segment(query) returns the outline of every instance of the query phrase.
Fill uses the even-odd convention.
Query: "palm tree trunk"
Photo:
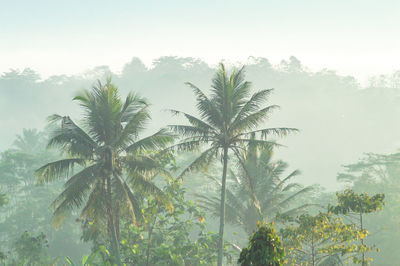
[[[363,230],[363,223],[362,214],[361,210],[359,214],[360,220],[360,228],[362,232]],[[365,253],[363,250],[362,255],[362,266],[366,265],[365,257]],[[364,239],[361,239],[361,245],[363,249],[364,247]],[[361,204],[360,206],[362,206]]]
[[[121,260],[120,257],[119,248],[114,221],[112,203],[111,183],[111,179],[109,175],[107,178],[107,213],[109,232],[111,233],[110,237],[112,249],[118,266],[122,266]]]
[[[312,266],[316,266],[315,260],[315,256],[314,243],[314,234],[312,231],[312,247],[311,245],[312,249]]]
[[[120,234],[120,218],[119,211],[119,207],[117,204],[115,211],[114,209],[115,213],[115,225],[116,237],[119,244]]]
[[[223,169],[222,182],[221,195],[220,216],[219,240],[218,257],[218,266],[222,266],[223,258],[224,237],[225,214],[225,204],[226,184],[227,171],[228,157],[228,148],[224,146],[223,163]]]
[[[149,224],[148,240],[148,244],[146,252],[146,266],[149,266],[150,250],[151,249],[152,237],[153,230],[157,219],[157,215],[154,219],[153,223],[150,226]]]

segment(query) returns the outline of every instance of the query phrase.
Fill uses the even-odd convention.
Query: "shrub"
[[[253,233],[249,240],[249,246],[241,251],[240,257],[238,263],[243,266],[248,266],[252,265],[257,266],[278,266],[283,265],[285,253],[283,248],[279,237],[276,233],[273,223],[268,225],[264,223],[262,224],[258,221],[257,227],[257,231]]]

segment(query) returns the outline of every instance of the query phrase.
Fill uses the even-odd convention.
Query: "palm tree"
[[[19,151],[27,153],[32,154],[39,151],[44,143],[44,137],[42,132],[39,132],[35,129],[25,129],[24,127],[22,134],[23,135],[18,135],[17,134],[16,139],[13,143],[13,144],[18,150]]]
[[[304,194],[311,191],[313,187],[303,187],[297,183],[288,183],[301,172],[294,170],[287,175],[282,177],[281,176],[286,173],[288,166],[286,162],[280,160],[276,161],[272,161],[273,151],[273,146],[272,144],[265,147],[257,148],[250,142],[246,150],[241,153],[237,161],[237,171],[231,171],[229,176],[230,182],[226,190],[227,195],[226,210],[226,218],[229,223],[239,226],[250,236],[253,233],[258,221],[272,221],[277,213],[284,216],[291,215],[295,215],[304,210],[310,204],[303,204],[292,208],[293,202]],[[219,210],[220,200],[217,196],[211,197],[208,195],[198,194],[200,201],[205,209],[210,211],[213,215],[220,216]],[[215,178],[211,177],[220,187],[221,183]]]
[[[197,149],[204,145],[208,145],[207,149],[184,170],[181,175],[182,176],[191,171],[208,165],[215,156],[221,158],[223,167],[221,187],[220,222],[219,235],[218,265],[222,266],[225,213],[225,201],[226,181],[229,153],[233,152],[233,154],[238,155],[241,148],[250,141],[250,135],[255,134],[258,138],[252,141],[258,146],[265,146],[271,143],[265,139],[268,135],[273,134],[283,136],[297,130],[292,128],[273,128],[257,129],[266,118],[270,115],[271,111],[278,108],[277,104],[261,108],[266,101],[272,90],[261,90],[250,96],[251,83],[244,80],[244,69],[234,70],[229,76],[223,64],[219,68],[212,81],[210,96],[207,96],[201,89],[190,83],[185,83],[191,87],[195,94],[197,99],[197,108],[200,114],[200,118],[191,115],[177,110],[172,110],[172,114],[183,115],[188,121],[190,125],[171,125],[170,127],[176,132],[182,136],[181,142],[175,145],[179,150],[188,151]]]
[[[148,103],[137,95],[130,93],[123,102],[118,94],[118,90],[109,80],[104,85],[99,82],[91,91],[86,90],[74,98],[84,110],[84,114],[81,127],[74,123],[70,117],[54,115],[48,119],[52,122],[61,122],[61,126],[55,131],[48,144],[51,147],[56,146],[66,153],[67,158],[49,163],[37,170],[38,182],[48,182],[61,178],[68,178],[64,190],[55,200],[52,204],[54,211],[54,222],[57,227],[68,210],[84,206],[81,212],[81,219],[92,224],[101,223],[105,220],[108,235],[117,264],[121,265],[116,227],[119,208],[116,208],[117,204],[128,206],[133,219],[140,217],[141,213],[140,207],[131,189],[139,187],[144,190],[155,193],[159,198],[163,196],[161,192],[149,179],[155,172],[163,171],[156,159],[151,156],[154,150],[162,149],[173,141],[173,137],[165,130],[161,130],[154,134],[139,140],[139,135],[150,118],[148,108]],[[72,174],[74,165],[79,166],[80,171]]]

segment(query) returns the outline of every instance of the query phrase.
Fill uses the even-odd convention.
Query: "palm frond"
[[[241,145],[237,147],[240,148],[242,150],[244,149],[245,145],[251,145],[254,147],[252,148],[261,149],[267,149],[271,147],[283,147],[285,146],[274,141],[255,139],[242,138],[238,138],[235,142]]]
[[[135,177],[138,174],[148,179],[152,178],[154,176],[161,171],[163,171],[163,169],[160,163],[157,159],[156,157],[151,157],[151,156],[132,154],[134,155],[128,155],[122,158],[127,174],[127,178]]]
[[[295,170],[292,172],[286,177],[279,182],[278,186],[281,187],[288,181],[294,177],[299,175],[302,173],[298,170]]]
[[[121,129],[121,123],[119,119],[123,105],[118,94],[118,89],[109,81],[104,85],[99,81],[97,85],[90,91],[84,91],[82,95],[78,95],[73,99],[78,101],[85,111],[83,120],[89,131],[89,133],[97,143],[106,143],[109,145],[114,141],[118,133]]]
[[[277,136],[282,137],[286,136],[292,133],[296,133],[300,131],[299,130],[295,128],[266,128],[264,129],[256,130],[239,134],[238,136],[244,136],[249,137],[253,134],[255,134],[260,133],[262,139],[266,139],[267,137],[268,136],[273,135]]]
[[[62,214],[66,211],[75,208],[79,208],[84,202],[86,194],[91,188],[94,183],[99,180],[98,178],[100,165],[95,164],[87,167],[82,170],[73,176],[66,182],[64,191],[55,199],[51,206],[53,207],[55,215]]]
[[[37,176],[37,182],[41,184],[41,183],[45,183],[50,182],[55,180],[69,177],[69,176],[73,170],[75,164],[77,164],[83,166],[85,165],[85,161],[84,159],[76,158],[71,158],[69,159],[64,159],[56,161],[46,164],[35,171],[35,175]]]
[[[277,105],[272,105],[267,107],[266,107],[248,115],[243,117],[243,118],[234,122],[231,127],[232,129],[233,130],[237,132],[241,132],[254,129],[255,128],[260,125],[261,122],[268,118],[271,112],[272,111],[276,109],[281,108]]]
[[[87,219],[92,223],[101,224],[105,219],[105,214],[107,210],[106,203],[106,198],[105,200],[106,192],[104,183],[104,179],[100,181],[95,183],[94,187],[89,194],[88,200],[87,200],[85,205],[80,214],[80,219]],[[58,212],[63,214],[63,209],[59,209],[55,214],[53,219],[58,217]],[[62,219],[62,214],[61,217]]]
[[[260,204],[257,194],[254,179],[253,181],[253,176],[250,171],[249,166],[251,167],[249,160],[245,161],[242,156],[235,151],[237,157],[240,165],[243,170],[242,180],[246,181],[245,182],[244,184],[241,184],[243,188],[247,185],[246,190],[249,192],[251,200],[253,201],[253,204],[259,211],[261,214]]]
[[[212,147],[208,149],[201,153],[201,155],[199,156],[182,171],[178,178],[182,178],[187,174],[193,171],[194,171],[206,168],[211,163],[211,159],[214,158],[216,151],[214,147]]]
[[[169,111],[174,115],[182,115],[186,117],[187,120],[188,118],[189,123],[195,127],[199,128],[200,130],[209,132],[213,132],[215,131],[214,128],[207,123],[203,121],[202,120],[184,112],[176,110],[170,109]]]
[[[150,114],[147,108],[147,106],[146,106],[141,109],[135,113],[131,114],[131,116],[127,119],[126,124],[122,129],[120,133],[118,136],[116,143],[114,146],[118,147],[122,146],[123,150],[127,145],[129,145],[134,142],[134,141],[138,136],[140,132],[144,130],[146,124],[149,122],[150,118]]]
[[[126,98],[123,106],[120,113],[120,120],[122,123],[129,122],[134,115],[140,110],[141,110],[146,107],[150,105],[149,104],[146,99],[140,97],[136,94],[132,93],[129,93]]]
[[[303,188],[301,187],[303,186],[298,183],[291,183],[286,186],[282,188],[282,192],[288,192],[294,189],[296,189]]]
[[[281,205],[285,206],[287,204],[298,197],[299,196],[306,193],[311,191],[315,189],[311,186],[307,186],[309,187],[306,187],[294,193],[281,202]]]
[[[268,90],[263,90],[259,91],[252,95],[252,97],[245,103],[237,114],[233,122],[233,124],[235,124],[242,120],[246,117],[260,109],[260,105],[264,103],[268,100],[268,96],[270,95],[273,90],[271,89],[266,89]]]
[[[160,206],[164,206],[167,210],[172,211],[174,210],[174,207],[170,198],[155,184],[150,180],[146,179],[139,175],[138,174],[135,178],[130,180],[131,185],[137,189],[144,191],[148,193],[153,196]]]
[[[170,129],[183,137],[208,137],[210,132],[208,130],[204,130],[200,128],[194,126],[184,125],[168,125],[168,126]]]
[[[223,119],[220,111],[215,104],[215,101],[214,101],[210,99],[197,87],[191,83],[190,82],[186,82],[185,84],[192,88],[197,98],[197,108],[200,113],[200,116],[208,122],[208,124],[212,125],[212,127],[216,128],[220,127],[223,121]]]
[[[211,139],[212,138],[204,137],[189,137],[176,144],[172,145],[164,150],[164,152],[173,151],[179,151],[183,152],[192,151],[197,151],[203,145],[207,144],[209,139],[210,141]]]
[[[48,147],[60,147],[69,154],[73,156],[77,156],[81,157],[88,158],[92,157],[94,151],[97,147],[97,143],[81,128],[74,123],[68,116],[60,117],[56,115],[57,119],[61,120],[61,127],[54,131],[53,135],[48,143]],[[50,119],[56,119],[55,117]]]
[[[126,148],[127,153],[128,152],[136,152],[134,153],[140,152],[159,151],[167,147],[168,144],[172,143],[175,137],[176,136],[170,133],[165,129],[162,129],[152,135],[139,140],[135,142]]]
[[[142,207],[139,199],[135,196],[130,188],[126,182],[122,180],[118,177],[116,177],[115,180],[120,190],[125,196],[125,201],[127,204],[129,208],[131,217],[133,222],[142,221],[143,219]]]

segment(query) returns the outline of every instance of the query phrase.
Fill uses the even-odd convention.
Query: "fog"
[[[242,1],[238,0],[166,1],[114,1],[94,0],[78,1],[1,1],[0,10],[0,266],[284,266],[399,265],[400,227],[400,68],[399,1],[348,0],[344,1]]]
[[[395,153],[400,145],[400,126],[396,119],[400,113],[399,91],[400,85],[400,73],[396,72],[371,77],[367,85],[362,87],[355,77],[338,75],[335,70],[323,69],[313,73],[297,58],[293,56],[277,65],[272,65],[267,58],[249,58],[245,67],[247,81],[252,81],[254,92],[260,89],[274,89],[269,103],[279,105],[282,109],[275,112],[265,124],[267,126],[288,126],[300,129],[300,133],[278,141],[285,146],[278,149],[277,154],[302,172],[299,181],[304,184],[320,184],[331,190],[337,189],[336,175],[341,170],[341,166],[356,161],[366,153]],[[57,75],[42,80],[40,74],[31,69],[11,70],[2,74],[0,80],[0,121],[2,129],[0,143],[1,150],[9,149],[16,135],[24,128],[34,128],[42,130],[46,124],[46,117],[54,113],[71,116],[79,120],[79,107],[70,101],[80,89],[89,88],[99,79],[104,81],[109,76],[124,95],[132,90],[147,98],[151,104],[152,121],[149,125],[148,132],[176,122],[176,118],[171,116],[165,109],[177,109],[189,113],[196,114],[195,99],[192,92],[184,83],[189,81],[206,91],[210,88],[211,81],[215,68],[198,59],[168,56],[157,59],[149,68],[138,58],[134,58],[122,68],[121,73],[114,73],[106,66],[100,66],[79,75]],[[231,68],[236,64],[228,64]],[[239,61],[236,66],[241,66]]]

